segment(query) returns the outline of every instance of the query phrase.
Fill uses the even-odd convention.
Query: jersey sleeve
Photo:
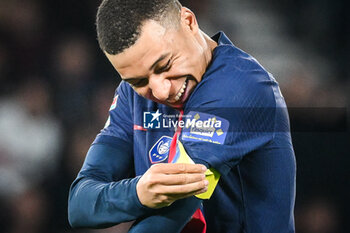
[[[153,211],[151,209],[142,205],[139,200],[136,191],[136,185],[140,177],[135,177],[133,161],[132,133],[131,129],[132,125],[131,101],[132,97],[128,92],[127,87],[122,83],[117,89],[112,105],[109,112],[109,118],[105,127],[96,138],[88,152],[83,165],[77,177],[70,187],[68,206],[69,223],[74,227],[84,227],[99,228],[112,226],[122,222],[133,221]]]
[[[282,113],[283,116],[277,119],[288,129],[289,125],[288,116],[283,113],[286,109],[283,105],[283,98],[280,94],[277,83],[270,74],[256,65],[256,67],[251,67],[245,71],[234,69],[226,71],[228,76],[205,80],[193,95],[191,100],[192,107],[187,109],[185,113],[192,119],[202,120],[211,120],[208,127],[191,126],[183,131],[181,139],[187,151],[195,162],[203,163],[215,168],[223,175],[227,174],[229,170],[240,162],[243,157],[257,150],[263,149],[273,140],[276,128],[276,115]],[[278,101],[280,101],[282,107],[278,107]],[[212,124],[215,123],[221,122],[221,124]]]
[[[132,221],[152,211],[151,209],[146,207],[141,204],[137,196],[136,189],[136,185],[140,177],[130,178],[134,175],[129,172],[133,170],[132,160],[129,157],[128,149],[123,141],[117,141],[118,147],[113,147],[104,144],[94,143],[88,152],[82,168],[79,173],[76,179],[72,184],[70,189],[68,205],[68,215],[71,226],[76,227],[86,227],[99,228],[112,226],[122,222]]]
[[[126,83],[122,81],[118,87],[115,93],[112,104],[109,110],[109,116],[106,123],[104,127],[95,139],[95,143],[113,144],[113,138],[119,138],[124,141],[132,147],[133,137],[133,93],[130,87]]]
[[[143,218],[139,218],[133,225],[129,232],[130,233],[140,233],[138,232],[147,233],[160,233],[164,232],[171,233],[176,233],[180,232],[191,219],[194,212],[202,205],[202,201],[193,196],[187,198],[178,200],[168,207],[161,208],[154,211],[154,213]]]

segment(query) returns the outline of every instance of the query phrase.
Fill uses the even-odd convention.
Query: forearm
[[[69,200],[69,205],[68,212],[70,224],[74,227],[88,227],[99,228],[112,226],[122,222],[132,221],[150,212],[149,208],[142,206],[137,197],[136,190],[136,184],[139,178],[126,179],[116,182],[112,182],[108,183],[83,177],[76,180],[72,185]]]
[[[139,178],[130,178],[130,170],[133,170],[132,165],[132,160],[128,156],[128,151],[123,146],[117,147],[113,147],[102,144],[94,144],[90,149],[88,153],[83,166],[77,178],[71,186],[70,190],[68,206],[68,215],[70,224],[74,227],[89,227],[98,228],[110,226],[123,222],[134,220],[153,210],[143,206],[139,201],[136,192],[136,184]]]
[[[144,217],[137,220],[129,231],[129,233],[160,233],[164,232],[171,233],[177,233],[181,231],[184,227],[190,220],[193,214],[200,206],[202,201],[200,199],[193,197],[189,197],[189,198],[178,200],[174,202],[171,206],[162,208],[157,210],[153,215]]]
[[[141,204],[136,188],[140,177],[130,178],[130,171],[133,170],[131,158],[127,156],[128,152],[122,145],[115,147],[102,144],[95,144],[90,149],[88,153],[83,166],[77,178],[73,183],[70,189],[68,211],[70,224],[74,227],[84,227],[99,228],[111,226],[123,222],[137,220],[132,231],[137,232],[163,232],[162,228],[169,229],[169,232],[178,232],[189,220],[194,212],[200,206],[200,200],[193,197],[188,198],[174,202],[171,206],[159,209],[151,209]],[[165,196],[171,203],[180,197],[191,196],[198,192],[203,192],[205,188],[203,181],[204,170],[201,166],[191,165],[184,166],[186,175],[188,179],[183,180],[185,174],[175,175],[170,175],[170,180],[166,181],[167,185],[161,185],[157,190],[153,190],[152,186],[148,191],[157,193],[163,190],[164,194],[158,197],[164,200]],[[176,170],[177,165],[163,164],[150,169],[145,173],[150,174],[150,177],[156,177],[160,178],[162,175],[155,172],[164,168],[168,174],[171,169]],[[153,185],[158,183],[152,178],[146,180],[150,180]],[[171,188],[173,194],[168,194],[167,188]],[[191,182],[189,184],[179,185],[185,181]],[[173,190],[171,183],[179,187]],[[155,226],[153,221],[158,221],[157,226]],[[169,176],[164,174],[162,178]],[[186,170],[197,168],[194,170]]]
[[[87,227],[100,228],[112,226],[122,222],[137,220],[129,232],[156,233],[162,233],[166,228],[168,233],[179,232],[191,218],[196,209],[198,209],[202,201],[194,197],[179,200],[173,203],[171,206],[153,210],[142,205],[137,198],[136,189],[136,184],[139,177],[131,179],[127,179],[117,182],[107,183],[85,178],[77,179],[72,185],[69,200],[69,222],[74,227]]]

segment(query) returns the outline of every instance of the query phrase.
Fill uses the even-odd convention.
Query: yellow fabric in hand
[[[206,177],[209,183],[208,186],[208,190],[204,193],[199,194],[195,196],[201,199],[209,199],[213,193],[218,182],[220,177],[220,173],[213,168],[209,168],[205,173]],[[193,160],[189,157],[186,151],[181,142],[178,139],[177,144],[177,153],[179,153],[176,159],[174,159],[173,163],[190,163],[194,164]]]
[[[208,190],[204,193],[203,193],[196,195],[195,196],[201,199],[209,199],[213,193],[218,182],[220,177],[220,173],[213,168],[210,168],[205,172],[206,178],[209,182],[208,186]]]

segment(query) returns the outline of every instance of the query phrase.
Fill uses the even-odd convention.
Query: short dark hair
[[[178,0],[103,0],[98,9],[96,20],[97,37],[101,49],[109,54],[115,55],[122,52],[133,45],[140,36],[142,24],[147,20],[154,20],[165,26],[170,24],[175,25],[180,21],[171,16],[179,17],[180,13],[181,5]]]

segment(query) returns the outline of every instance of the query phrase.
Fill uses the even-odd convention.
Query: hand
[[[208,182],[205,178],[205,172],[207,169],[204,165],[198,164],[174,164],[160,163],[150,167],[137,183],[136,188],[137,194],[140,201],[143,205],[152,208],[160,208],[171,205],[174,201],[194,195],[203,193],[207,190]]]

